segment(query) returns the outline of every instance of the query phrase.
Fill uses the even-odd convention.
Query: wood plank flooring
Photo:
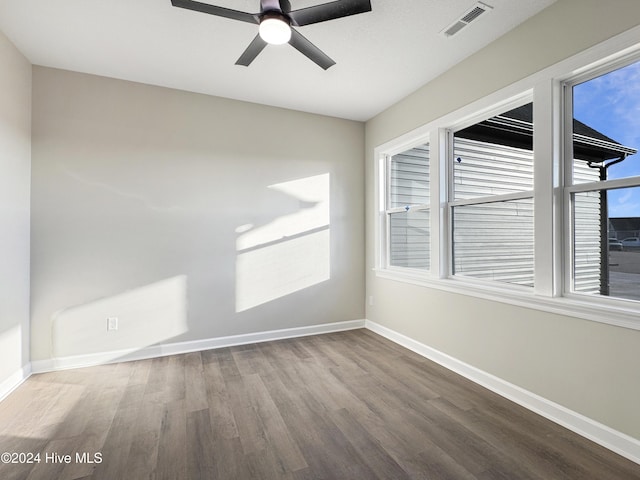
[[[162,479],[367,480],[371,479],[490,480],[539,479],[621,480],[640,479],[640,466],[598,446],[369,331],[359,330],[213,350],[161,358],[34,375],[0,404],[0,452],[40,453],[40,463],[0,464],[0,480],[37,479]],[[70,463],[53,461],[70,454]]]

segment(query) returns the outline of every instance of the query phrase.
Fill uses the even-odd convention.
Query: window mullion
[[[570,191],[568,189],[573,183],[573,110],[572,88],[569,84],[563,83],[561,89],[562,97],[559,102],[559,106],[561,122],[561,131],[559,135],[562,152],[562,175],[561,184],[565,189],[561,196],[563,220],[559,228],[562,236],[562,296],[573,291],[574,252],[573,237],[573,211]]]
[[[441,244],[442,237],[441,232],[441,209],[439,208],[440,202],[441,175],[442,139],[437,131],[430,134],[430,204],[432,207],[430,210],[430,253],[431,263],[430,267],[431,274],[437,278],[442,278],[443,264],[446,260],[442,253]]]
[[[582,183],[567,187],[567,191],[571,193],[580,193],[599,190],[604,190],[626,188],[638,186],[640,183],[640,177],[635,176],[633,177],[629,177],[617,179],[586,183]]]
[[[457,200],[449,202],[449,206],[453,207],[482,204],[495,203],[530,198],[534,198],[534,191],[532,190],[521,192],[488,196]]]
[[[441,143],[439,153],[441,156],[439,163],[441,177],[439,182],[440,192],[439,200],[441,207],[439,210],[441,217],[439,242],[440,240],[440,278],[446,278],[452,275],[453,269],[453,260],[452,237],[453,233],[452,216],[450,203],[453,199],[453,165],[449,160],[453,157],[454,151],[454,133],[452,129],[442,129],[440,136]]]
[[[534,137],[533,141],[534,161],[534,288],[535,294],[552,297],[561,294],[561,286],[562,268],[555,264],[561,257],[561,237],[558,233],[558,208],[554,196],[558,185],[559,152],[554,141],[560,134],[560,114],[557,106],[558,94],[558,86],[551,78],[534,86],[534,104],[533,119]]]

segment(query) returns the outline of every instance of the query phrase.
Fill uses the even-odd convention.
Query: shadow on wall
[[[330,176],[329,173],[271,185],[267,188],[284,193],[300,201],[300,211],[278,217],[269,223],[258,227],[248,224],[237,227],[236,231],[239,235],[236,242],[236,312],[241,312],[330,279]]]
[[[243,312],[326,281],[330,279],[330,173],[324,173],[262,187],[255,198],[258,204],[241,206],[243,219],[253,221],[235,228],[235,236],[218,235],[216,241],[227,245],[219,250],[192,249],[185,258],[200,257],[197,268],[125,291],[60,309],[51,318],[51,350],[53,358],[72,361],[77,356],[82,364],[106,363],[116,361],[148,347],[165,345],[181,340],[192,328],[194,302],[202,302],[203,293],[208,299],[208,311],[212,318],[231,320],[220,298],[230,298],[225,294],[235,286],[235,313]],[[150,231],[146,236],[132,236],[132,253],[147,244],[145,258],[160,261],[164,250],[158,248]],[[108,250],[101,251],[88,249],[81,258],[95,258],[103,254],[110,259],[103,267],[117,269],[119,264],[136,262],[133,257],[120,256]],[[156,223],[166,223],[161,230],[153,229],[154,233],[171,231],[171,212],[163,212],[167,216],[154,217]],[[226,273],[219,265],[235,260],[235,271]],[[126,272],[149,274],[142,263]],[[116,319],[118,330],[108,330],[109,319]],[[230,285],[224,280],[235,275],[235,285]],[[185,250],[190,250],[182,244],[171,242]],[[227,244],[235,237],[235,246]],[[101,288],[99,281],[91,287]],[[73,274],[65,279],[75,281]],[[96,248],[105,248],[103,243]]]

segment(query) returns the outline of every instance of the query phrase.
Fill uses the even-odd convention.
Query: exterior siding
[[[527,286],[532,286],[534,279],[534,231],[533,198],[453,207],[453,260],[454,274]],[[390,188],[389,208],[398,208],[411,205],[410,212],[400,211],[389,214],[390,242],[390,265],[428,270],[430,259],[429,224],[429,145],[423,145],[394,156],[391,161],[389,182]],[[488,196],[533,191],[533,153],[529,150],[456,137],[454,145],[454,160],[453,173],[454,201]],[[601,253],[600,232],[600,198],[596,192],[579,196],[574,212],[575,237],[575,290],[584,293],[599,293],[601,280],[600,257]],[[597,181],[599,171],[587,167],[584,161],[575,161],[574,174],[578,183]],[[417,210],[416,205],[424,206]]]
[[[533,286],[534,243],[533,198],[526,198],[512,201],[487,203],[453,207],[453,274],[529,286]],[[459,200],[498,195],[533,191],[533,153],[527,150],[456,137],[454,141],[453,188],[454,200]]]
[[[533,156],[532,151],[456,137],[454,143],[454,200],[470,199],[485,196],[507,194],[533,190]]]
[[[407,211],[400,211],[389,214],[390,242],[390,264],[394,266],[424,269],[429,269],[430,263],[430,245],[429,212],[428,208],[429,200],[429,144],[424,144],[393,156],[390,163],[389,194],[389,208],[397,208],[421,205],[422,209]]]
[[[454,274],[529,286],[533,286],[534,245],[533,234],[533,199],[523,199],[514,201],[472,205],[455,207],[453,211],[453,227],[454,231],[453,246]]]
[[[599,192],[588,192],[575,195],[573,212],[574,234],[574,291],[582,293],[599,293],[601,286],[601,249],[600,196]],[[579,174],[584,177],[591,175],[595,176],[592,181],[599,179],[597,170],[588,168],[584,162],[576,163],[575,170],[585,170]]]
[[[390,170],[390,199],[389,208],[403,207],[409,205],[429,204],[429,184],[430,180],[429,163],[429,145],[425,144],[414,148],[393,156],[391,161]]]

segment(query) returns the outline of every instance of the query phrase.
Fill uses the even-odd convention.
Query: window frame
[[[477,114],[447,128],[447,156],[442,160],[446,163],[447,189],[446,202],[448,216],[447,243],[449,247],[447,262],[448,266],[448,277],[458,279],[463,282],[473,282],[480,285],[488,281],[490,285],[496,282],[504,288],[515,289],[525,291],[535,287],[535,271],[534,274],[534,285],[530,287],[494,280],[479,279],[471,276],[460,275],[455,273],[454,238],[454,208],[460,207],[504,202],[527,199],[531,199],[534,205],[534,224],[535,222],[535,186],[526,191],[502,194],[480,196],[467,199],[455,200],[455,188],[454,159],[455,133],[488,119],[533,102],[533,90],[528,90],[506,101],[500,102]],[[535,269],[535,228],[534,230],[534,271]]]
[[[379,203],[376,225],[377,239],[377,248],[378,252],[376,266],[377,268],[393,272],[407,272],[413,276],[422,276],[429,275],[431,268],[425,269],[410,267],[396,266],[391,264],[391,224],[390,217],[393,213],[425,210],[431,212],[431,201],[427,204],[420,204],[412,205],[408,210],[404,207],[389,207],[391,200],[391,164],[393,157],[419,146],[427,144],[431,150],[430,133],[425,133],[408,141],[394,142],[382,152],[377,154],[379,165],[376,173],[380,178],[378,191]],[[431,160],[429,156],[429,185],[431,188]],[[379,233],[382,227],[384,234]],[[430,264],[433,257],[430,254]]]
[[[565,243],[564,248],[563,296],[570,299],[575,299],[596,305],[601,304],[612,308],[624,310],[630,308],[640,310],[640,300],[636,300],[600,295],[591,295],[575,291],[575,244],[574,240],[575,220],[574,210],[576,194],[592,192],[609,191],[624,188],[640,187],[640,175],[625,178],[578,183],[574,183],[573,178],[574,171],[573,146],[573,88],[577,85],[600,77],[640,61],[640,45],[631,51],[622,53],[609,59],[604,59],[583,69],[577,74],[563,78],[560,83],[563,97],[561,105],[563,121],[562,135],[563,149],[563,204],[565,221],[563,227]]]
[[[589,188],[589,183],[566,187],[566,114],[567,110],[565,90],[567,83],[590,75],[595,77],[624,64],[640,60],[640,25],[610,39],[437,118],[432,118],[416,129],[400,135],[374,148],[375,166],[374,170],[376,207],[375,221],[374,272],[377,277],[524,307],[633,329],[640,330],[640,301],[595,297],[571,293],[567,287],[571,257],[569,224],[571,220],[569,195],[577,190]],[[449,201],[450,177],[447,164],[450,132],[505,110],[508,105],[520,102],[527,97],[535,102],[534,114],[534,288],[462,277],[451,276],[451,217]],[[429,272],[415,272],[403,267],[389,268],[386,262],[386,223],[383,214],[386,195],[384,156],[426,142],[430,144],[430,199],[431,267]],[[620,188],[637,185],[628,179],[607,180],[608,186]]]

